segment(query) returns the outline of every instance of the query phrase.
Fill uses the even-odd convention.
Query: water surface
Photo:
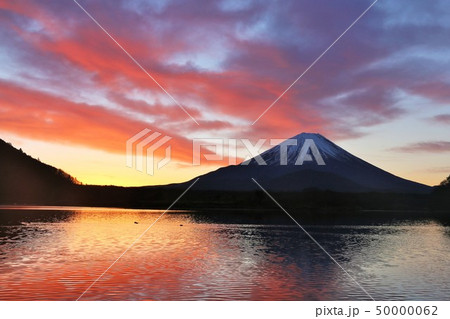
[[[230,214],[223,212],[198,213],[174,210],[163,217],[83,296],[83,300],[352,300],[367,300],[368,296],[313,242],[281,211],[266,217],[254,213]],[[76,300],[81,294],[162,212],[157,210],[138,210],[95,208],[34,208],[13,209],[3,207],[0,211],[0,300]],[[449,262],[450,240],[450,227],[433,220],[402,220],[379,222],[356,222],[334,219],[332,223],[305,224],[305,228],[376,300],[448,300],[450,295]]]

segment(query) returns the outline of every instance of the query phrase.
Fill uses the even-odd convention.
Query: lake
[[[368,300],[368,296],[296,225],[281,210],[268,213],[212,211],[208,212],[172,211],[164,215],[80,300]],[[76,300],[97,277],[105,271],[117,257],[164,211],[98,208],[44,207],[3,207],[0,211],[0,300]],[[411,220],[404,218],[374,221],[369,218],[362,222],[346,218],[307,224],[303,227],[377,300],[448,300],[450,295],[450,226],[435,220],[426,218]]]

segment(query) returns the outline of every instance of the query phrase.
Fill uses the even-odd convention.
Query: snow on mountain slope
[[[280,157],[283,151],[287,153],[287,165],[295,165],[298,157],[303,146],[307,140],[312,140],[320,152],[321,155],[325,162],[329,159],[344,161],[354,157],[354,156],[330,141],[320,134],[314,133],[302,133],[286,140],[261,154],[260,155],[268,165],[281,165]],[[247,165],[259,165],[254,159]]]

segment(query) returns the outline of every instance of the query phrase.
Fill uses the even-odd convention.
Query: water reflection
[[[82,298],[88,300],[316,300],[367,299],[366,295],[296,226],[282,214],[215,214],[190,213],[177,211],[166,215]],[[162,211],[110,209],[77,209],[60,208],[51,210],[0,210],[0,300],[74,300],[160,215]],[[344,221],[332,223],[323,222],[304,226],[342,266],[357,279],[359,283],[377,299],[446,299],[450,292],[448,253],[450,246],[449,227],[430,220],[374,223],[359,223]]]

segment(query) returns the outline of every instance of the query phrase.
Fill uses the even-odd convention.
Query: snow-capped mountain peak
[[[302,133],[288,139],[266,151],[259,155],[267,165],[283,165],[283,153],[287,155],[287,163],[285,165],[294,165],[302,151],[302,148],[311,148],[303,150],[311,154],[316,147],[325,163],[327,159],[341,160],[342,161],[347,160],[353,157],[352,155],[329,140],[320,134],[316,133]],[[251,160],[243,165],[258,165],[257,161]]]
[[[239,165],[231,165],[206,174],[201,176],[199,182],[194,186],[198,189],[234,191],[246,191],[258,189],[253,179],[261,181],[268,190],[279,192],[296,192],[311,188],[341,192],[366,192],[370,191],[424,193],[430,192],[431,188],[425,185],[406,180],[385,171],[351,154],[318,133],[301,133],[275,146],[259,155]],[[284,165],[280,159],[281,154],[287,155],[281,159],[286,163]],[[299,157],[306,160],[298,162]],[[316,157],[320,157],[323,161],[319,161]],[[264,164],[259,163],[263,160]]]

